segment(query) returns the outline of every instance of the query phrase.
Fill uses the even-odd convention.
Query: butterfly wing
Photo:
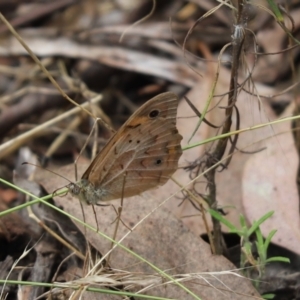
[[[106,201],[118,198],[133,196],[159,185],[163,185],[178,168],[178,161],[182,153],[180,142],[183,138],[178,132],[176,126],[176,119],[178,104],[178,99],[175,94],[168,92],[154,97],[137,110],[111,138],[94,160],[84,174],[82,178],[87,180],[96,188],[103,190],[101,201]]]

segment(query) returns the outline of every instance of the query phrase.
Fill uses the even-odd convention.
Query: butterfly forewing
[[[175,171],[178,167],[178,161],[182,153],[180,142],[183,138],[178,132],[176,128],[176,119],[178,103],[178,99],[176,95],[168,92],[157,96],[150,100],[135,112],[111,138],[101,151],[96,157],[82,177],[86,180],[96,189],[101,189],[105,191],[99,201],[105,201],[119,198],[123,195],[125,197],[136,195],[156,186],[164,184]]]

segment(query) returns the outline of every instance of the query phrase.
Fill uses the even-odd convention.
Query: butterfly
[[[75,183],[70,183],[67,187],[71,194],[87,204],[95,204],[115,199],[137,195],[145,191],[161,185],[165,184],[173,173],[177,170],[179,158],[181,157],[182,151],[180,143],[182,138],[176,127],[176,118],[179,99],[174,93],[168,92],[157,95],[148,101],[133,113],[131,116],[109,140],[103,148],[94,159],[79,181]]]

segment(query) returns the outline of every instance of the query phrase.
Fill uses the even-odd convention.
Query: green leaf
[[[289,258],[278,256],[276,257],[272,257],[267,259],[266,261],[267,263],[272,262],[279,262],[290,263],[290,262]]]

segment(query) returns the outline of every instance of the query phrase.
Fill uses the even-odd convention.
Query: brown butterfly
[[[135,112],[109,140],[92,162],[81,178],[77,183],[72,183],[67,186],[72,195],[77,197],[82,201],[88,204],[96,204],[101,201],[107,201],[120,198],[133,196],[155,187],[166,183],[170,177],[178,169],[178,161],[182,154],[181,143],[182,137],[178,132],[176,125],[176,118],[179,98],[174,94],[170,92],[166,92],[159,95],[148,101]]]

